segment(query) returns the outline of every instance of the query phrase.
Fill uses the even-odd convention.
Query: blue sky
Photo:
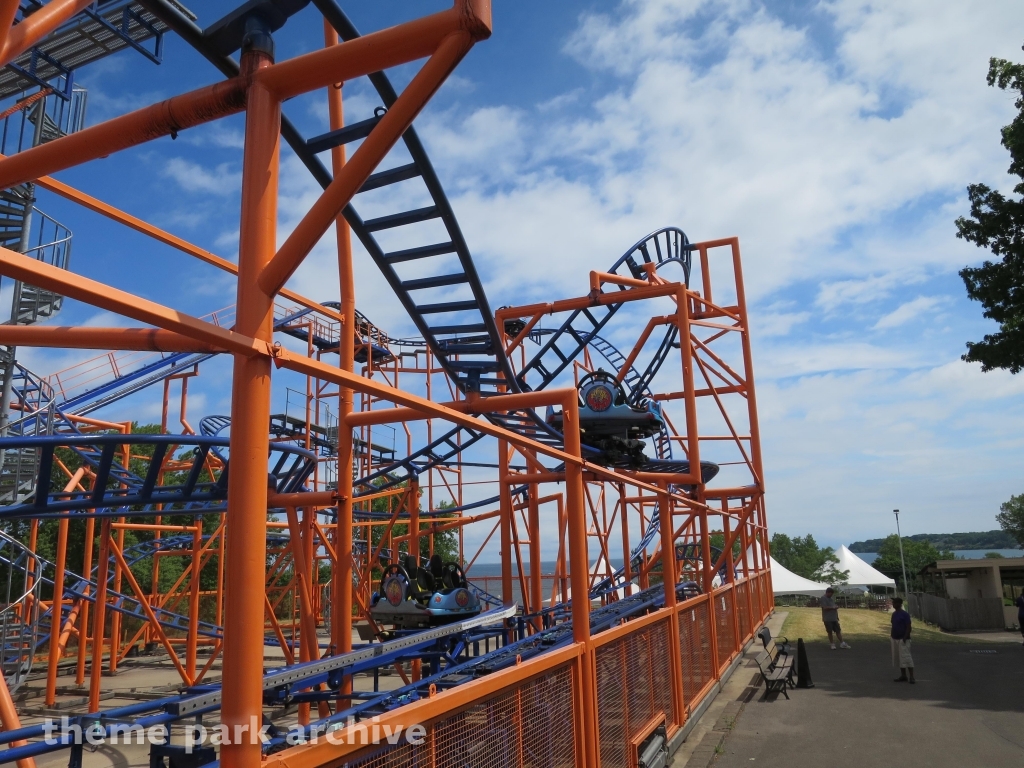
[[[741,239],[751,312],[771,528],[835,545],[891,532],[895,506],[903,511],[904,533],[988,530],[1001,501],[1024,490],[1024,378],[961,363],[964,345],[993,327],[966,298],[956,271],[987,255],[955,238],[954,219],[967,211],[965,186],[973,181],[1010,188],[998,130],[1013,117],[1012,98],[984,84],[989,55],[1021,59],[1024,19],[1019,3],[831,2],[652,0],[557,2],[495,0],[493,37],[474,49],[416,123],[455,208],[494,306],[585,294],[587,271],[607,266],[636,239],[659,226],[680,225],[694,241],[736,235]],[[224,256],[236,258],[242,118],[233,118],[69,171],[58,177]],[[234,303],[232,279],[44,194],[39,205],[75,230],[74,270],[199,315]],[[214,69],[172,37],[162,67],[127,52],[80,71],[77,81],[88,88],[90,124],[217,79]],[[358,263],[359,305],[378,324],[399,335],[411,327],[373,266]],[[433,0],[344,3],[364,33],[448,5]],[[287,151],[283,155],[281,223],[282,238],[315,198],[318,189]],[[337,299],[329,236],[292,280],[293,287],[317,299]],[[193,384],[191,418],[227,410],[227,361],[217,361]],[[277,36],[279,60],[322,45],[320,19],[310,7]],[[319,97],[295,99],[285,110],[308,136],[326,130],[326,110]],[[359,82],[345,86],[348,120],[369,118],[378,102]],[[58,322],[111,325],[116,319],[69,302]],[[43,373],[63,367],[73,355],[35,350],[25,361]],[[159,418],[153,396],[123,405],[122,417]],[[235,3],[209,0],[192,5],[205,27]],[[392,79],[403,84],[415,69],[403,67]]]

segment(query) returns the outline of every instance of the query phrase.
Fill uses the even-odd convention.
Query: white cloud
[[[930,297],[920,296],[908,302],[903,303],[896,309],[880,318],[872,328],[876,330],[891,329],[905,324],[923,314],[931,311],[949,301],[948,297]]]
[[[174,181],[185,190],[191,192],[201,192],[221,196],[237,194],[240,187],[241,171],[231,170],[231,163],[221,163],[211,170],[198,163],[177,157],[169,159],[161,173]]]

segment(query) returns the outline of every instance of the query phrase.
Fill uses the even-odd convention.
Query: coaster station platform
[[[620,254],[594,254],[595,268],[545,303],[492,306],[441,180],[412,123],[473,45],[492,35],[488,0],[457,0],[450,9],[363,36],[334,0],[250,0],[219,20],[201,19],[174,0],[0,2],[0,280],[13,288],[10,320],[0,327],[0,587],[8,585],[0,607],[0,760],[25,768],[63,752],[72,768],[92,760],[81,744],[47,741],[43,724],[23,724],[18,705],[31,690],[54,708],[60,676],[73,675],[86,700],[71,719],[107,739],[124,726],[268,726],[266,743],[251,737],[186,754],[180,743],[151,748],[151,764],[304,767],[409,765],[640,766],[667,756],[772,609],[762,460],[740,248],[736,238],[694,242],[672,225],[644,236]],[[102,184],[86,193],[52,175],[241,112],[245,120],[238,262],[223,258],[103,201]],[[75,273],[70,258],[73,233],[38,207],[57,197],[235,277],[236,293],[201,318]],[[75,71],[112,54],[162,66],[166,35],[177,35],[213,66],[209,85],[91,126]],[[174,690],[128,706],[102,709],[106,677],[147,654],[169,659],[181,681]],[[278,247],[279,162],[283,141],[324,191]],[[288,287],[289,279],[329,230],[337,239],[337,270],[323,276],[341,301],[311,300]],[[201,371],[226,359],[231,361],[231,413],[190,415],[188,393]],[[359,312],[354,259],[373,261],[406,317]],[[279,62],[273,44],[299,13],[323,17],[324,47]],[[19,348],[95,350],[95,357],[44,376],[19,363]],[[287,117],[289,99],[327,98],[329,130],[307,139]],[[54,318],[68,299],[114,313],[134,327],[63,327]],[[342,85],[364,79],[380,101],[372,113],[346,123]],[[147,429],[108,416],[144,399],[161,404],[161,424]],[[389,728],[423,726],[420,743],[365,743],[366,724]],[[387,71],[415,61],[419,70],[399,94]],[[482,559],[497,551],[501,566],[486,574]],[[415,332],[399,338],[387,329],[411,324]]]

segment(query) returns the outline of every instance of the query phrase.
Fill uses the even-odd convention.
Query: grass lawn
[[[884,640],[889,637],[890,627],[890,613],[865,609],[839,609],[839,617],[844,639],[852,644],[860,640]],[[827,636],[821,618],[820,608],[793,608],[779,607],[778,611],[789,611],[781,633],[793,642],[802,637],[805,642],[827,642]],[[913,618],[912,638],[916,641],[955,643],[972,642],[971,640],[944,633],[935,626]]]

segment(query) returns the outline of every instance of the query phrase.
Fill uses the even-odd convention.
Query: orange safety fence
[[[653,720],[660,719],[670,724],[676,722],[672,710],[672,684],[669,654],[673,652],[669,640],[671,615],[633,630],[621,637],[615,637],[613,632],[595,638],[598,709],[601,765],[610,768],[629,768],[631,747],[637,738],[644,735]],[[622,629],[631,628],[628,622]],[[667,612],[659,611],[655,617]]]
[[[719,672],[724,671],[728,666],[737,648],[733,622],[734,602],[735,595],[732,586],[727,586],[714,591],[713,596],[713,606],[716,622],[716,628]]]
[[[772,610],[764,572],[678,604],[632,620],[594,636],[586,645],[592,650],[592,663],[588,665],[581,646],[571,646],[395,710],[403,723],[420,723],[427,732],[422,743],[371,744],[365,747],[352,744],[331,756],[352,768],[383,768],[387,766],[422,766],[426,768],[460,768],[466,764],[486,768],[568,768],[582,764],[578,752],[584,742],[581,725],[588,713],[597,712],[598,764],[603,768],[629,768],[636,765],[637,746],[660,725],[664,725],[670,739],[689,718]],[[580,675],[593,674],[595,702],[585,701]],[[301,759],[292,764],[287,751],[271,758],[275,768],[309,764]],[[672,691],[681,687],[683,711],[674,712]],[[681,679],[675,681],[673,653],[679,653]],[[739,622],[743,638],[736,637],[734,615]],[[765,597],[755,601],[751,617],[751,594]],[[467,690],[482,685],[479,694]]]
[[[713,667],[708,598],[701,597],[684,604],[678,615],[683,692],[688,716],[694,705],[699,703],[706,688],[710,686],[716,678]]]
[[[751,634],[750,609],[748,593],[748,582],[738,582],[735,586],[736,603],[738,616],[741,642],[745,641]]]
[[[350,768],[382,768],[396,766],[416,766],[424,768],[461,768],[468,765],[480,768],[504,768],[508,766],[571,768],[576,765],[576,720],[572,666],[562,663],[559,667],[546,671],[542,675],[478,701],[463,709],[430,723],[422,723],[428,730],[422,744],[411,744],[404,740],[397,745],[373,746],[347,760],[345,764]]]

